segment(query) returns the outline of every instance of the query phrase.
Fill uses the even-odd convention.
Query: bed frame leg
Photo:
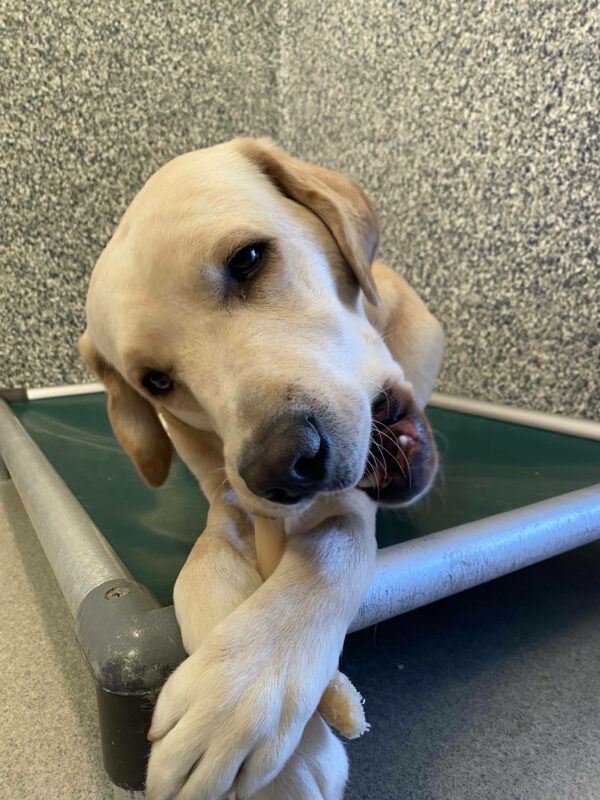
[[[164,608],[144,586],[130,579],[115,579],[99,586],[88,594],[81,605],[76,618],[75,634],[95,683],[104,767],[114,788],[115,800],[141,800],[144,796],[145,778],[150,746],[147,736],[156,699],[164,681],[186,656],[173,608]]]

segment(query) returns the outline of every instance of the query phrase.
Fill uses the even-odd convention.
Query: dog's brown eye
[[[262,264],[266,246],[266,244],[258,242],[249,245],[241,249],[227,262],[227,271],[231,278],[238,282],[242,282],[246,280],[254,274]]]
[[[144,378],[142,382],[143,386],[152,394],[157,395],[162,395],[167,393],[173,388],[173,382],[171,378],[167,373],[159,371],[150,371]]]

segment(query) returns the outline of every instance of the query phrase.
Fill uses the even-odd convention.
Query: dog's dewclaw
[[[363,698],[347,677],[338,671],[330,681],[322,696],[318,709],[327,723],[333,727],[343,736],[350,739],[358,738],[370,728],[365,718],[363,707]],[[285,550],[286,537],[283,520],[255,516],[255,539],[258,571],[264,582],[274,572]]]
[[[338,671],[330,681],[322,696],[318,709],[326,722],[337,730],[340,734],[349,739],[357,738],[369,730],[370,726],[365,717],[362,696],[345,675]]]

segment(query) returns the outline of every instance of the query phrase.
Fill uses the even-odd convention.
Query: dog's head
[[[440,360],[436,357],[407,377],[392,357],[374,321],[380,301],[371,268],[378,240],[376,216],[364,192],[350,179],[289,157],[268,140],[243,139],[176,158],[152,176],[131,204],[94,269],[87,304],[88,327],[79,344],[84,358],[107,386],[110,418],[116,435],[149,485],[159,486],[168,476],[172,447],[159,413],[176,443],[198,431],[214,431],[221,440],[227,478],[248,512],[274,515],[284,513],[290,505],[303,507],[316,495],[361,485],[377,500],[398,504],[409,502],[429,487],[436,466],[435,448],[421,408],[431,388]]]

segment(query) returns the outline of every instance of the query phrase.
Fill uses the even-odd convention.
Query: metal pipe
[[[32,400],[68,396],[105,392],[105,386],[100,382],[90,382],[90,383],[71,385],[36,388],[31,388],[27,389],[27,399]]]
[[[496,578],[600,538],[600,484],[432,534],[378,550],[376,574],[360,609],[349,630],[354,631],[403,613]]]
[[[38,537],[56,577],[71,613],[75,616],[82,600],[98,585],[114,579],[132,579],[131,575],[79,503],[13,414],[5,401],[0,398],[0,454],[6,465],[37,532]]]
[[[600,440],[600,422],[584,419],[496,404],[448,394],[433,392],[429,400],[428,405],[458,412],[496,419],[516,424],[539,428],[569,435]]]

